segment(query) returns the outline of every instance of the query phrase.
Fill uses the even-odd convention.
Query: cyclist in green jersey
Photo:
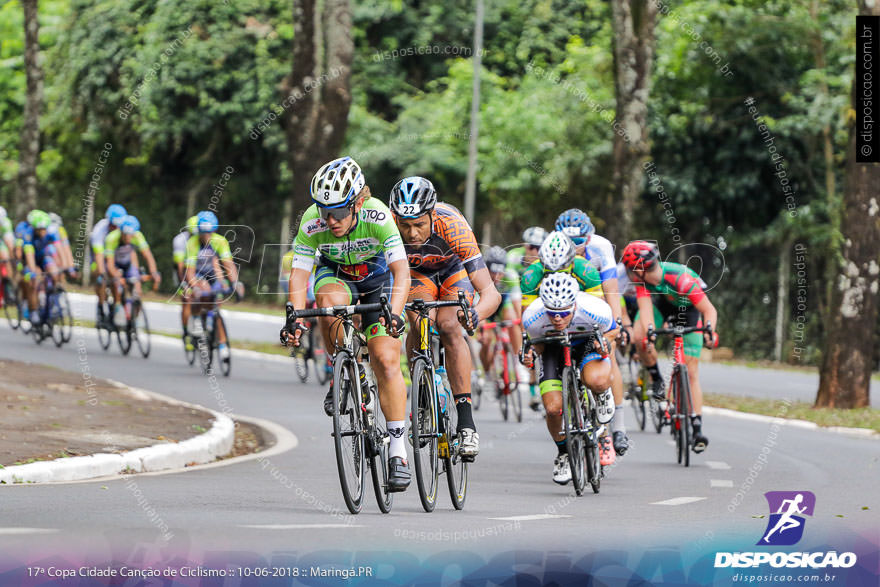
[[[317,306],[324,307],[357,303],[377,303],[382,295],[390,295],[392,324],[387,324],[378,312],[364,314],[362,323],[366,332],[371,366],[377,380],[380,404],[385,417],[390,438],[389,455],[389,491],[405,491],[411,478],[406,455],[405,429],[406,406],[406,388],[400,366],[402,347],[399,337],[405,327],[404,308],[410,288],[410,271],[402,239],[388,207],[376,198],[372,198],[360,167],[351,157],[343,157],[323,165],[312,179],[310,193],[314,203],[303,214],[294,244],[293,268],[289,282],[289,299],[296,310],[305,310],[309,277],[316,260],[316,252],[320,252],[314,287]],[[320,324],[327,352],[332,353],[342,329],[331,330],[333,318],[320,317]],[[297,345],[306,326],[303,320],[298,320],[292,332],[284,328],[281,332],[282,342]],[[333,415],[332,383],[324,402],[325,413]]]
[[[138,253],[142,254],[147,263],[149,272],[154,281],[154,288],[158,287],[161,281],[161,276],[158,271],[148,243],[140,229],[140,224],[137,218],[131,215],[126,215],[121,222],[120,227],[107,235],[104,245],[104,254],[108,276],[116,283],[123,279],[133,279],[132,290],[136,296],[140,297],[142,293],[140,267]],[[122,288],[114,287],[112,291],[116,304],[120,301],[119,295]]]
[[[561,271],[572,274],[578,282],[581,290],[602,298],[601,280],[598,271],[586,259],[575,255],[575,246],[570,237],[561,232],[552,232],[543,243],[539,251],[539,258],[526,269],[520,280],[520,289],[522,293],[522,307],[527,307],[538,298],[540,284],[547,274]]]
[[[693,403],[694,452],[699,453],[706,449],[708,440],[702,431],[702,393],[699,381],[698,364],[703,344],[716,348],[719,341],[717,329],[717,311],[704,292],[704,285],[698,274],[686,266],[669,262],[661,262],[658,248],[655,244],[644,241],[633,241],[624,249],[622,260],[631,279],[635,285],[639,311],[636,317],[633,335],[642,361],[652,377],[654,394],[659,401],[665,399],[664,386],[657,364],[657,354],[652,341],[646,339],[648,331],[665,321],[674,326],[692,327],[705,323],[712,324],[712,338],[706,333],[691,333],[684,335],[684,351]]]

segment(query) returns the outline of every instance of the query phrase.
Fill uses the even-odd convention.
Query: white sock
[[[406,433],[405,421],[387,421],[387,428],[390,438],[389,457],[402,457],[405,461],[407,457],[406,450],[406,446],[404,441],[404,437]]]
[[[615,411],[611,426],[613,431],[620,431],[626,433],[625,418],[624,403],[619,405],[615,406]]]

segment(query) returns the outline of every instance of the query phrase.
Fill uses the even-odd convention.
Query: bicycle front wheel
[[[507,365],[509,383],[510,401],[514,416],[517,422],[522,422],[522,400],[519,383],[516,370],[516,360],[511,349],[507,349]]]
[[[20,304],[16,290],[17,289],[10,279],[4,278],[2,283],[3,291],[4,314],[11,328],[15,331],[20,326],[21,320],[21,311]]]
[[[577,379],[577,375],[572,367],[565,367],[562,374],[563,388],[563,418],[566,446],[568,453],[573,485],[578,496],[582,495],[585,485],[587,474],[586,467],[585,444],[583,435],[584,425],[584,416],[581,410],[580,396],[581,392]]]
[[[679,397],[677,414],[681,423],[679,431],[680,442],[679,461],[686,467],[690,466],[691,427],[690,412],[691,412],[689,382],[687,368],[685,365],[681,365],[677,375],[678,379],[677,388],[677,397]]]
[[[222,358],[218,352],[218,359],[221,371],[224,376],[229,377],[231,370],[231,341],[227,325],[226,325],[222,315],[218,310],[216,313],[213,337],[212,338],[216,341],[218,337],[218,333],[221,326],[226,336],[226,341],[228,354],[226,358]],[[212,346],[216,347],[218,343]]]
[[[337,465],[343,497],[347,507],[352,514],[358,514],[362,507],[366,477],[366,461],[363,423],[360,414],[361,403],[357,367],[351,355],[343,351],[337,354],[334,361],[333,392],[334,415],[333,420],[333,434]]]
[[[53,293],[51,296],[47,296],[47,304],[49,308],[47,325],[50,331],[50,335],[56,347],[61,347],[65,341],[63,330],[63,322],[64,316],[60,298],[57,293]]]
[[[424,358],[420,357],[414,361],[411,378],[412,382],[411,405],[411,439],[413,447],[414,465],[420,500],[425,511],[430,512],[435,509],[438,489],[439,470],[437,401],[432,372]]]
[[[140,352],[145,359],[149,356],[151,349],[151,342],[148,318],[147,317],[144,306],[140,300],[137,300],[132,303],[132,333]]]
[[[496,368],[495,371],[495,382],[499,403],[499,407],[504,421],[508,421],[509,409],[508,382],[506,361],[502,353],[497,353],[495,359]]]
[[[311,329],[305,336],[301,336],[300,341],[300,346],[294,350],[294,363],[297,374],[302,383],[306,383],[308,379],[308,359],[311,354],[313,337]]]
[[[61,290],[59,294],[59,303],[62,313],[62,318],[61,322],[63,342],[67,343],[71,341],[74,323],[74,319],[68,297],[66,291]]]

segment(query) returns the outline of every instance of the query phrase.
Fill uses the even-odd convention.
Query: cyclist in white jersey
[[[559,272],[546,275],[540,286],[540,297],[530,304],[523,314],[523,327],[532,339],[563,331],[574,334],[592,331],[596,324],[610,346],[620,332],[608,304],[595,296],[580,290],[577,280],[568,273]],[[547,428],[559,452],[554,460],[553,481],[563,485],[572,479],[562,422],[563,405],[561,373],[561,346],[557,344],[536,344],[523,356],[526,367],[533,365],[537,356],[541,357],[539,380],[542,399],[546,412]],[[588,348],[585,341],[574,341],[572,347],[572,360],[579,370],[581,381],[597,398],[599,422],[606,423],[613,418],[615,410],[611,388],[612,369],[609,356],[600,354],[596,348]]]
[[[105,292],[106,266],[104,256],[104,243],[108,234],[120,226],[124,217],[127,216],[127,211],[122,205],[112,204],[106,210],[105,217],[95,224],[90,236],[90,241],[96,285],[96,293],[99,300],[97,313],[99,326],[105,322],[104,309],[106,298]]]

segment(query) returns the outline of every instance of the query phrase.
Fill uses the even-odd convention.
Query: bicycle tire
[[[306,383],[308,379],[308,361],[311,349],[312,337],[313,335],[310,329],[306,336],[300,338],[300,347],[295,348],[293,357],[296,371],[301,383]]]
[[[59,293],[59,304],[62,311],[62,321],[61,319],[63,343],[69,343],[72,337],[74,323],[74,318],[71,309],[67,292],[62,289]]]
[[[691,432],[691,422],[690,417],[691,407],[688,374],[686,365],[681,365],[678,374],[679,380],[679,388],[681,395],[681,403],[682,423],[681,430],[683,445],[683,465],[688,468],[690,464]]]
[[[390,440],[384,415],[379,407],[379,400],[375,386],[371,386],[371,399],[373,407],[373,424],[368,431],[368,436],[373,444],[369,463],[374,491],[378,506],[381,512],[386,514],[391,511],[393,503],[393,493],[388,491],[389,475],[388,460]]]
[[[584,439],[581,431],[585,427],[579,398],[580,390],[578,385],[573,385],[577,380],[573,367],[565,367],[562,374],[563,390],[563,421],[566,445],[568,453],[573,485],[577,496],[581,496],[585,486],[587,473],[585,469],[586,461]]]
[[[185,359],[190,366],[194,365],[196,353],[196,348],[197,348],[195,339],[192,334],[195,322],[195,318],[191,313],[187,322],[187,329],[186,334],[182,336],[182,339],[184,346]],[[187,350],[187,341],[192,346],[192,350]]]
[[[102,325],[99,321],[96,321],[95,326],[97,331],[99,343],[103,351],[107,351],[111,345],[112,339],[112,333],[111,329],[107,327]]]
[[[220,367],[221,373],[226,377],[230,376],[231,368],[231,349],[230,338],[228,328],[219,310],[217,310],[215,316],[214,329],[212,336],[215,342],[218,337],[219,328],[218,324],[222,325],[226,338],[227,349],[229,352],[229,356],[224,359],[220,357],[219,348],[217,352],[217,357]],[[218,341],[216,345],[220,345]]]
[[[198,318],[200,322],[201,328],[200,334],[195,337],[196,347],[203,373],[207,375],[211,371],[213,359],[213,332],[208,332],[206,328],[206,314],[201,314]]]
[[[495,362],[495,376],[494,380],[498,396],[499,406],[504,421],[508,421],[509,409],[509,400],[507,392],[507,384],[505,383],[506,367],[506,361],[502,353],[496,353]]]
[[[463,509],[467,497],[468,477],[468,462],[464,461],[459,454],[457,434],[457,411],[454,405],[450,405],[444,418],[444,427],[449,445],[449,455],[443,459],[450,496],[454,509],[459,510]]]
[[[681,395],[679,385],[680,384],[679,373],[680,366],[676,366],[670,380],[673,396],[671,400],[672,412],[672,431],[675,442],[676,459],[679,464],[683,464],[684,452],[682,449],[684,440],[682,427],[683,425],[683,420],[680,416],[681,412]]]
[[[514,415],[516,422],[521,423],[523,416],[522,396],[516,369],[516,359],[511,347],[507,349],[508,374],[512,374],[512,378],[509,377],[510,381],[509,387],[510,393],[510,402],[512,406]]]
[[[139,299],[132,302],[132,313],[134,317],[132,321],[135,341],[143,358],[148,358],[151,351],[151,335],[149,327],[149,323],[143,303]]]
[[[585,469],[588,481],[594,494],[599,493],[604,467],[600,464],[599,443],[590,441],[585,441]],[[580,396],[582,400],[581,406],[585,421],[589,420],[591,430],[597,430],[599,425],[597,419],[595,401],[591,392],[587,391],[586,396],[583,394]]]
[[[361,404],[357,369],[353,358],[347,351],[339,351],[334,360],[333,401],[334,406],[333,425],[333,435],[337,466],[343,497],[347,507],[352,514],[358,514],[362,508],[366,477],[366,461],[363,422],[361,418],[360,408]],[[350,455],[345,450],[350,448]]]
[[[439,458],[437,401],[432,372],[424,357],[417,357],[413,362],[412,374],[411,413],[411,437],[413,449],[413,459],[419,496],[423,509],[427,512],[432,512],[436,506],[439,476]]]
[[[16,290],[17,289],[10,279],[4,277],[3,282],[3,294],[4,314],[10,326],[13,330],[17,330],[21,323],[21,311],[19,299]]]

